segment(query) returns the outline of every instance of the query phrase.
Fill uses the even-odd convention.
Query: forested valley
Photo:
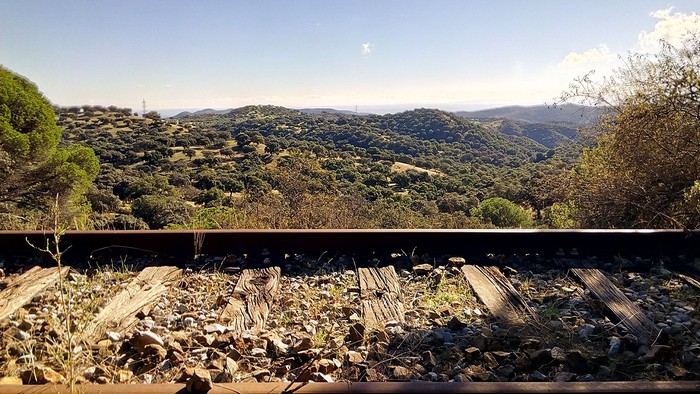
[[[58,224],[71,229],[352,228],[696,228],[700,221],[700,43],[695,36],[679,47],[665,46],[663,51],[653,56],[632,55],[626,67],[613,78],[596,81],[588,75],[574,82],[559,102],[535,110],[546,119],[526,119],[496,114],[486,117],[423,108],[387,115],[352,114],[335,111],[309,111],[262,105],[239,107],[226,113],[190,114],[164,119],[155,111],[139,115],[129,108],[90,105],[66,107],[51,104],[30,81],[4,68],[0,69],[0,221],[1,229],[46,229]]]

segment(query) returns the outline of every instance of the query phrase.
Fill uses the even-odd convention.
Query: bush
[[[499,197],[486,199],[476,207],[470,210],[471,215],[479,218],[486,222],[489,222],[498,227],[502,227],[511,228],[516,227],[520,228],[527,227],[532,227],[533,223],[530,213],[521,207],[506,199]]]
[[[191,209],[183,200],[173,197],[149,195],[144,195],[133,201],[132,208],[132,214],[136,217],[141,219],[147,223],[150,229],[161,229],[169,224],[180,224],[184,223],[189,219]]]

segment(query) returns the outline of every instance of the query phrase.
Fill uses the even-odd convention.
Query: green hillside
[[[79,142],[93,148],[103,166],[89,199],[97,215],[96,225],[111,228],[162,228],[166,226],[243,227],[471,227],[489,225],[470,216],[470,210],[484,199],[499,196],[539,210],[544,206],[533,195],[532,173],[554,172],[566,164],[553,148],[528,137],[526,133],[506,133],[477,121],[469,120],[452,113],[431,109],[418,109],[390,115],[353,115],[338,113],[308,113],[276,106],[246,106],[223,114],[207,113],[170,119],[147,118],[131,115],[130,111],[111,107],[57,108],[59,126],[63,128],[65,144]],[[255,214],[264,206],[267,215]]]

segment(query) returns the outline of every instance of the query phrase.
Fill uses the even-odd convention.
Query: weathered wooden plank
[[[700,289],[700,280],[695,277],[682,273],[678,273],[677,275],[683,280],[690,285],[698,289]]]
[[[29,302],[35,296],[50,286],[58,282],[59,278],[59,272],[58,267],[43,268],[36,266],[28,270],[18,277],[7,282],[7,287],[0,292],[0,319],[7,317]],[[63,266],[60,272],[60,276],[65,276],[69,271],[71,267]]]
[[[157,301],[158,297],[167,291],[169,287],[181,277],[182,270],[176,267],[168,266],[159,266],[146,268],[109,302],[83,332],[83,338],[95,341],[101,339],[103,333],[108,330],[112,331],[123,332],[134,326],[138,321],[137,315],[139,311]]]
[[[533,312],[519,293],[497,267],[491,266],[485,266],[463,265],[462,271],[466,279],[475,292],[477,296],[488,308],[493,317],[510,324],[525,324]]]
[[[404,310],[398,277],[393,266],[389,266],[378,268],[359,268],[360,292],[362,303],[362,311],[365,321],[365,327],[383,328],[387,322],[392,321],[404,322]]]
[[[246,269],[242,271],[233,293],[221,315],[221,319],[226,322],[235,331],[239,333],[249,329],[259,330],[263,329],[274,299],[278,291],[279,285],[280,267],[267,267],[258,269]]]
[[[603,302],[613,315],[631,332],[636,335],[640,343],[646,344],[655,340],[660,330],[652,320],[647,317],[639,306],[628,299],[621,290],[616,287],[599,269],[593,269],[575,268],[571,271],[581,279],[581,280],[598,299]]]

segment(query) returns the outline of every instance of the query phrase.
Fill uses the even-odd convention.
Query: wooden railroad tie
[[[262,330],[265,324],[279,287],[280,267],[275,266],[257,269],[247,269],[243,270],[235,287],[234,291],[221,315],[221,319],[229,325],[236,332],[240,333],[249,329]]]
[[[99,341],[106,330],[123,332],[133,327],[139,320],[136,314],[144,308],[153,304],[173,284],[181,278],[182,270],[176,267],[168,266],[159,266],[146,268],[109,302],[83,332],[83,338],[95,341]]]
[[[572,271],[609,310],[630,332],[637,336],[639,343],[648,344],[656,339],[659,334],[660,330],[652,320],[647,317],[639,306],[628,299],[623,292],[619,289],[608,279],[604,273],[596,269],[573,268]]]
[[[50,286],[56,284],[60,277],[66,276],[71,267],[63,266],[59,274],[58,267],[42,268],[38,266],[34,266],[15,279],[11,280],[6,288],[0,292],[0,320],[10,316],[20,308],[28,303],[38,294],[42,292]]]
[[[529,317],[534,315],[533,310],[529,307],[524,299],[497,267],[491,266],[487,266],[463,265],[462,272],[479,299],[487,306],[490,312],[495,319],[501,320],[509,324],[522,325],[527,323]]]
[[[384,328],[386,323],[390,321],[397,321],[401,323],[405,321],[404,314],[404,310],[398,277],[392,265],[380,268],[359,268],[360,294],[362,302],[362,311],[365,321],[366,328]]]

